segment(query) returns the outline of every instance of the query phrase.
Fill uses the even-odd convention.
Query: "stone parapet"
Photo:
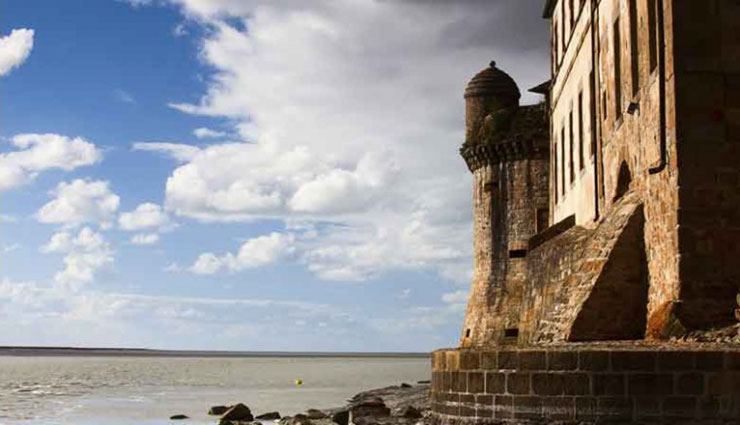
[[[737,424],[740,419],[740,347],[702,346],[688,348],[624,344],[606,345],[575,344],[567,346],[489,349],[483,350],[449,349],[435,351],[432,356],[432,377],[431,400],[434,422],[441,425],[454,424],[602,424],[670,424],[681,423],[722,425]]]

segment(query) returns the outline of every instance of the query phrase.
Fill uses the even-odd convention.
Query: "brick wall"
[[[492,423],[508,424],[531,423],[571,423],[588,424],[609,422],[613,424],[648,423],[736,424],[740,417],[740,348],[699,348],[675,351],[668,348],[658,349],[647,347],[598,347],[576,346],[529,349],[465,350],[437,350],[432,357],[432,383],[431,396],[434,421],[438,424]]]

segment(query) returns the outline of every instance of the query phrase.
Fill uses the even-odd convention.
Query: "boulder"
[[[181,420],[188,419],[190,418],[186,415],[182,414],[177,414],[170,417],[170,420]]]
[[[407,383],[403,383],[399,386],[402,388],[410,388],[413,386]]]
[[[385,404],[382,399],[378,397],[366,399],[354,405],[350,409],[351,421],[357,423],[355,418],[366,417],[386,417],[390,416],[390,409]]]
[[[317,409],[311,409],[307,410],[306,415],[309,419],[323,419],[329,417],[325,413]]]
[[[349,411],[347,410],[341,410],[337,412],[336,412],[331,416],[331,420],[337,424],[340,425],[348,425],[349,421]]]
[[[416,419],[420,418],[423,416],[421,412],[416,408],[413,406],[407,406],[403,407],[398,411],[396,416],[403,417],[403,418]]]
[[[229,406],[217,405],[211,407],[208,412],[208,415],[222,415],[231,407]]]
[[[254,419],[252,414],[249,408],[245,404],[239,403],[229,408],[221,418],[222,425],[231,421],[251,421]]]
[[[312,425],[312,423],[308,416],[303,414],[298,414],[292,417],[288,416],[283,417],[279,422],[279,425]]]
[[[276,420],[281,419],[281,416],[279,412],[269,412],[256,416],[255,419],[266,420]]]

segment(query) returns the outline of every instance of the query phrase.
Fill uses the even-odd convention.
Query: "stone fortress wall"
[[[466,137],[460,152],[473,175],[474,241],[474,276],[459,349],[437,351],[433,363],[433,408],[440,423],[474,422],[541,423],[554,420],[594,423],[612,418],[618,423],[650,422],[663,423],[679,420],[721,424],[740,419],[740,374],[735,363],[740,349],[737,345],[686,346],[674,355],[661,354],[668,340],[685,334],[734,324],[735,295],[740,291],[740,26],[740,2],[733,0],[546,0],[545,13],[551,27],[552,80],[533,90],[547,95],[545,104],[519,107],[519,89],[512,78],[493,64],[473,77],[466,90]],[[581,363],[593,349],[586,341],[594,342],[608,363],[599,370]],[[549,358],[577,358],[572,369],[552,369]],[[653,365],[634,370],[622,365],[622,358],[647,359]],[[605,347],[598,341],[648,341],[641,344],[623,343]],[[664,358],[686,358],[676,370]],[[483,359],[518,358],[504,365]],[[533,358],[543,360],[535,367],[528,361]]]

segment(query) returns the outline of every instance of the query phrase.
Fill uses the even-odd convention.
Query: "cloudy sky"
[[[99,0],[11,0],[3,3],[3,33],[0,42],[0,75],[2,82],[0,177],[0,344],[114,346],[184,349],[412,351],[455,345],[464,311],[472,265],[470,175],[456,152],[463,139],[463,89],[468,79],[494,59],[519,82],[523,92],[548,78],[548,38],[539,0],[437,1],[349,0]],[[540,101],[527,93],[524,103]]]

